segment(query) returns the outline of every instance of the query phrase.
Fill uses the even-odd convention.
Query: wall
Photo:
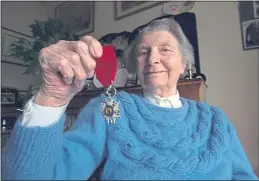
[[[258,60],[258,50],[242,51],[240,27],[238,17],[238,10],[236,2],[197,2],[192,10],[197,15],[197,22],[201,68],[202,72],[206,75],[208,79],[207,83],[209,87],[207,93],[207,101],[211,104],[221,107],[226,113],[236,127],[238,133],[254,169],[259,171],[258,166],[259,139],[258,122],[258,91]],[[114,21],[113,16],[113,2],[96,2],[95,9],[95,32],[91,34],[98,38],[108,33],[126,30],[131,31],[136,27],[149,21],[161,15],[162,9],[161,5],[134,15],[125,18],[118,21]],[[47,11],[49,17],[53,15],[53,8],[50,8],[46,11],[36,2],[23,2],[19,6],[18,2],[3,2],[2,5],[2,25],[25,33],[29,33],[27,25],[31,23],[33,19],[44,19]],[[22,86],[18,82],[14,77],[12,80],[2,77],[2,83]],[[15,78],[21,74],[15,70],[10,71],[10,67],[6,66],[1,69],[7,73],[13,72]],[[14,11],[16,14],[14,18]]]
[[[258,115],[258,63],[259,59],[258,54],[258,50],[242,51],[241,33],[239,21],[238,8],[236,2],[196,2],[192,11],[197,15],[197,23],[200,55],[201,67],[202,72],[206,75],[208,79],[207,83],[209,87],[207,93],[207,101],[211,104],[218,106],[224,110],[235,126],[253,167],[259,173],[258,167],[259,137],[258,124],[259,120]],[[162,9],[162,5],[153,8],[125,18],[118,21],[114,21],[113,16],[113,2],[96,2],[95,15],[95,31],[93,34],[97,39],[108,33],[115,32],[119,32],[125,30],[131,31],[136,27],[149,21],[161,15]]]
[[[204,2],[198,2],[193,11],[197,13],[197,17],[201,65],[202,70],[208,78],[208,83],[209,87],[207,96],[208,98],[208,102],[221,107],[225,111],[236,127],[239,135],[254,169],[259,173],[258,162],[259,145],[258,114],[259,107],[258,106],[258,72],[259,50],[242,51],[242,47],[240,26],[239,22],[237,5],[233,2],[216,2],[212,3]]]
[[[37,2],[10,2],[6,1],[1,3],[2,7],[1,11],[2,16],[1,20],[2,22],[2,26],[22,33],[24,34],[31,35],[30,29],[28,25],[33,23],[34,20],[45,20],[47,17],[46,9]],[[26,76],[21,74],[25,71],[25,68],[20,66],[13,65],[1,63],[1,85],[9,87],[15,87],[21,90],[27,90],[29,84],[32,83],[37,82],[37,78],[32,76]]]

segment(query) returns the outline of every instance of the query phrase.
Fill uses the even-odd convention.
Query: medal
[[[117,103],[113,97],[115,94],[116,96],[116,89],[111,84],[107,89],[105,93],[106,97],[106,99],[105,103],[102,103],[102,109],[103,107],[102,114],[106,119],[108,122],[109,123],[115,123],[115,119],[120,117],[119,103]]]
[[[103,47],[103,55],[97,60],[96,61],[96,77],[103,86],[107,88],[105,92],[105,94],[106,98],[104,103],[102,103],[102,114],[109,124],[114,124],[117,118],[121,117],[120,116],[119,103],[115,100],[114,96],[116,95],[117,91],[115,87],[113,86],[113,82],[115,78],[117,67],[117,63],[115,51],[113,46],[112,45],[108,45]]]

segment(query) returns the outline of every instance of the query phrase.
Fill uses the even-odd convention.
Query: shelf
[[[96,97],[105,92],[105,88],[98,88],[100,89],[88,90],[83,90],[74,97],[70,102],[68,106],[68,109],[75,109],[84,107],[92,98]],[[185,89],[184,93],[182,93],[182,95],[188,98],[188,92],[192,90],[186,90],[186,86],[194,86],[198,87],[202,84],[206,85],[205,84],[202,79],[197,78],[195,79],[187,79],[179,80],[177,85],[179,90]],[[141,93],[143,89],[142,88],[140,85],[135,85],[137,86],[127,87],[116,87],[118,93],[120,91],[125,91],[129,93],[137,93],[137,94]],[[189,88],[192,89],[191,87]]]
[[[105,89],[106,88],[96,88],[98,89],[90,90],[84,90],[84,89],[79,93],[75,96],[82,96],[99,95],[103,93],[104,93]],[[142,90],[142,87],[139,85],[135,85],[137,86],[125,87],[116,87],[117,91],[121,91],[134,92],[138,92]],[[200,78],[196,78],[194,79],[182,79],[178,81],[178,86],[185,84],[194,83],[198,83],[202,81]]]
[[[1,106],[1,111],[2,115],[5,114],[18,114],[22,112],[16,109],[24,109],[22,107],[14,106],[10,107],[12,106],[8,107],[10,106],[3,107],[5,106]]]
[[[9,130],[5,131],[1,131],[1,135],[10,134],[11,134],[12,130]]]
[[[83,90],[74,97],[70,102],[68,106],[69,109],[81,108],[85,106],[90,100],[91,99],[98,96],[103,93],[104,93],[106,88],[99,88],[101,89],[87,90]],[[139,85],[135,86],[127,87],[116,87],[117,92],[121,91],[125,91],[131,93],[137,93],[142,91],[142,87]]]
[[[89,90],[83,90],[75,96],[81,96],[94,95],[98,95],[104,93],[104,92],[106,88],[97,88],[99,89]],[[116,87],[116,90],[119,91],[128,91],[132,92],[133,91],[137,91],[142,90],[142,87],[139,85],[135,85],[137,86],[125,87]]]

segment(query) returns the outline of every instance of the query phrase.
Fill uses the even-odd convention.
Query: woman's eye
[[[147,55],[147,51],[141,51],[138,53],[141,57],[143,55]]]
[[[164,55],[169,55],[173,53],[174,52],[172,48],[166,47],[161,47],[160,49],[160,53]]]
[[[162,51],[172,51],[168,48],[162,48]]]

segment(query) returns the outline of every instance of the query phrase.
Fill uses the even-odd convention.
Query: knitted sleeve
[[[231,150],[232,148],[232,165],[233,167],[232,180],[258,180],[258,178],[253,171],[252,167],[249,161],[245,151],[241,143],[237,133],[233,125],[231,125],[230,128]]]
[[[18,119],[10,138],[2,151],[2,179],[5,180],[62,180],[87,180],[92,174],[102,161],[104,157],[106,144],[106,123],[102,119],[101,114],[97,114],[98,108],[98,101],[95,100],[88,104],[80,113],[72,129],[67,132],[63,133],[64,117],[56,123],[46,127],[23,127]]]

